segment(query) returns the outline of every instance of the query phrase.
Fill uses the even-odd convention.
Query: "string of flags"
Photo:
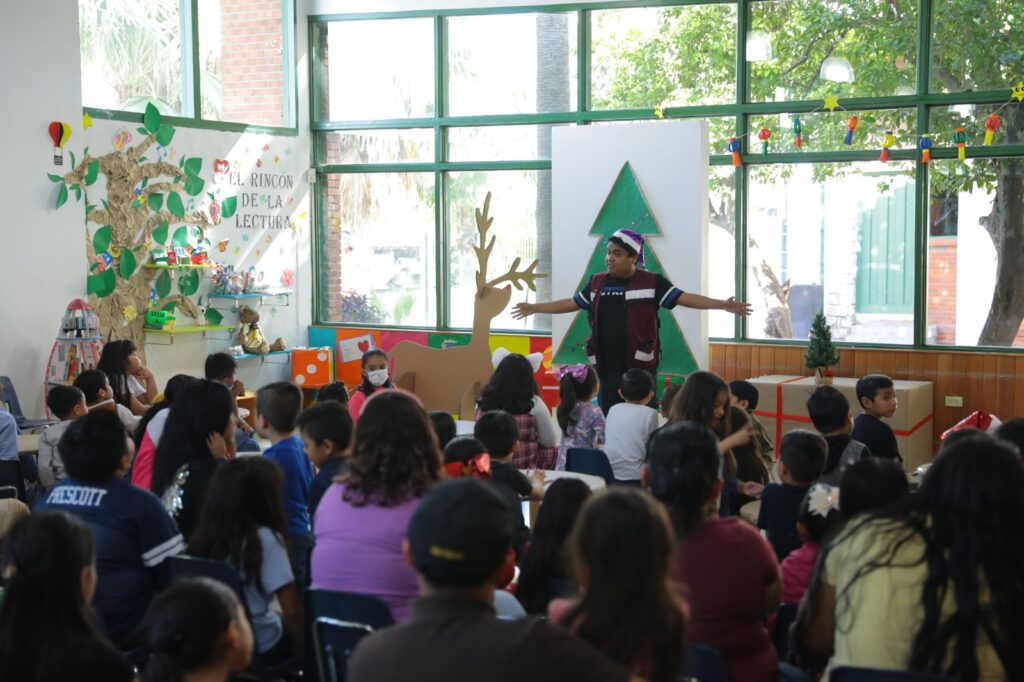
[[[1002,123],[999,112],[1015,100],[1019,103],[1024,103],[1024,80],[1011,90],[1011,97],[984,120],[985,134],[983,140],[984,146],[991,146]],[[761,142],[761,154],[767,157],[772,130],[766,126],[762,126],[759,130],[750,132],[740,137],[729,137],[725,149],[732,155],[732,166],[740,166],[742,162],[740,154],[742,147],[741,140],[745,137],[755,135]],[[940,135],[935,133],[924,133],[919,136],[916,147],[920,150],[921,163],[928,164],[932,159],[931,155],[935,139]],[[962,126],[956,128],[949,138],[956,146],[958,160],[966,160],[967,130]],[[886,129],[884,133],[879,161],[885,163],[889,161],[891,148],[897,143],[894,131]],[[847,147],[852,145],[859,122],[858,115],[852,114],[848,120],[844,143]],[[798,149],[803,149],[802,125],[799,116],[792,116],[793,145]],[[816,111],[826,109],[834,113],[835,109],[843,109],[837,96],[829,95],[824,98],[822,107]],[[655,116],[660,119],[665,117],[663,107],[656,107]]]

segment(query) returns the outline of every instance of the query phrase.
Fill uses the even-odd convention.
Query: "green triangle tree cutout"
[[[660,236],[662,232],[645,199],[630,164],[626,162],[620,171],[589,233],[601,237],[596,244],[588,265],[577,286],[577,292],[587,283],[591,274],[606,271],[605,258],[607,239],[619,228],[628,228],[646,236]],[[658,367],[659,374],[685,376],[697,370],[697,363],[675,318],[669,310],[659,309],[661,356]],[[555,364],[587,363],[585,343],[591,332],[586,312],[578,311],[552,359]],[[657,256],[651,241],[647,241],[645,257],[647,271],[664,275],[664,270]]]

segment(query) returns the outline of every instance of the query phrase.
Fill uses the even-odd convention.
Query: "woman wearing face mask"
[[[357,422],[366,401],[371,395],[382,390],[394,388],[389,376],[389,358],[383,350],[373,349],[363,354],[361,361],[363,381],[352,393],[349,400],[349,409],[354,423]]]

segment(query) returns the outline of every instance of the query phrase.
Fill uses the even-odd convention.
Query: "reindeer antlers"
[[[480,246],[473,246],[480,267],[476,275],[477,294],[481,294],[485,286],[493,286],[502,282],[509,282],[518,290],[522,290],[524,283],[531,291],[536,291],[536,279],[548,277],[547,274],[534,272],[539,261],[535,260],[524,270],[518,271],[521,261],[521,257],[516,257],[507,272],[496,279],[488,281],[486,277],[489,258],[494,246],[495,240],[493,236],[487,239],[487,234],[494,220],[489,214],[489,207],[492,193],[488,192],[485,198],[483,209],[477,208],[475,212]]]

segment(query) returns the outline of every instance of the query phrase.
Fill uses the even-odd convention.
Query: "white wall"
[[[5,157],[0,169],[0,190],[7,212],[0,228],[0,373],[12,376],[25,412],[40,417],[43,410],[43,378],[45,365],[65,307],[72,298],[84,297],[86,277],[84,211],[81,203],[54,210],[55,187],[46,177],[46,172],[61,172],[52,166],[52,152],[46,126],[54,119],[69,122],[74,131],[67,145],[80,159],[83,146],[90,145],[93,155],[112,149],[111,135],[122,127],[132,132],[138,125],[97,120],[90,131],[82,131],[77,3],[69,0],[36,0],[32,2],[3,2],[0,6],[0,87],[5,99]],[[258,267],[277,279],[287,265],[294,269],[296,293],[289,307],[279,309],[274,317],[264,308],[264,328],[269,336],[284,336],[290,345],[305,344],[312,315],[312,282],[309,193],[304,173],[309,164],[308,74],[305,0],[299,0],[295,37],[299,96],[298,137],[274,137],[179,128],[171,147],[204,159],[203,177],[210,183],[212,159],[230,154],[255,162],[266,143],[276,150],[290,148],[286,163],[274,164],[274,170],[287,168],[297,179],[291,203],[280,210],[296,220],[297,230],[284,238],[275,234],[267,253],[257,257],[254,250],[267,231],[251,231],[249,242],[241,242],[241,232],[222,224],[211,235],[248,249],[229,261]],[[149,347],[149,362],[161,383],[178,371],[201,375],[204,356],[227,345],[226,341],[179,335],[171,347]],[[239,375],[247,385],[256,386],[288,375],[287,365],[244,361]]]

